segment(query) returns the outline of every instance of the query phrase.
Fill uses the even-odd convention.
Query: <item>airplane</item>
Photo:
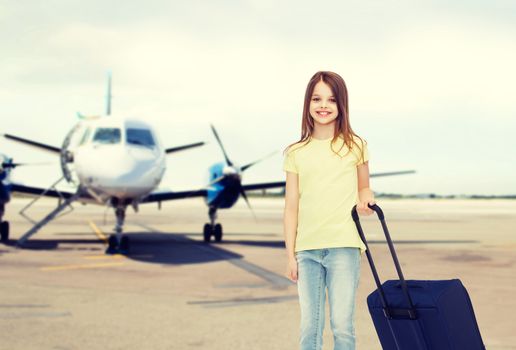
[[[110,235],[107,252],[113,253],[129,250],[129,238],[122,235],[126,209],[130,205],[137,211],[140,202],[157,188],[163,177],[166,167],[165,157],[170,154],[201,146],[205,143],[199,142],[164,149],[156,131],[147,123],[140,120],[111,115],[111,76],[109,76],[106,115],[89,117],[79,115],[81,120],[67,133],[61,148],[8,134],[3,135],[6,139],[17,142],[49,152],[59,156],[63,177],[48,189],[27,186],[11,182],[8,186],[2,185],[2,210],[9,197],[10,192],[59,198],[59,205],[21,237],[17,242],[20,247],[43,226],[53,219],[73,202],[94,203],[114,207],[116,218],[115,235]],[[57,190],[56,185],[63,180],[76,186],[76,193]],[[1,222],[3,241],[9,240],[9,222]],[[173,197],[187,197],[188,193],[174,192]]]
[[[170,148],[163,148],[157,133],[151,126],[141,120],[131,119],[111,115],[111,78],[109,74],[106,115],[89,117],[78,114],[81,120],[67,134],[60,148],[9,134],[2,135],[7,139],[53,153],[59,156],[63,176],[48,189],[39,188],[11,182],[8,189],[12,192],[40,196],[59,198],[59,205],[44,218],[38,222],[17,241],[17,246],[22,247],[31,236],[53,219],[73,202],[90,203],[110,206],[114,209],[116,218],[115,234],[109,236],[106,254],[129,253],[129,237],[122,234],[127,206],[132,206],[136,213],[140,204],[157,203],[161,207],[161,202],[203,196],[208,209],[209,222],[204,224],[203,231],[204,242],[210,243],[212,236],[216,242],[221,242],[223,237],[222,225],[217,222],[217,210],[231,208],[241,196],[252,210],[245,191],[285,187],[285,181],[250,184],[242,184],[242,173],[274,153],[240,167],[230,160],[215,128],[212,124],[211,128],[226,161],[216,163],[208,168],[210,183],[199,189],[180,191],[161,191],[157,190],[166,169],[165,157],[169,154],[204,145],[204,141]],[[76,192],[60,191],[55,187],[63,179],[76,187]],[[371,177],[413,173],[413,171],[401,171],[391,173],[371,174]],[[8,239],[8,229],[4,240]]]

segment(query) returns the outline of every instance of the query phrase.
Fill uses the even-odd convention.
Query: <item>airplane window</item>
[[[105,144],[113,144],[120,143],[121,135],[120,129],[116,128],[97,128],[94,135],[93,141],[98,143]]]
[[[155,145],[155,143],[151,133],[150,130],[146,129],[142,129],[128,128],[127,131],[127,143],[130,144],[151,147]]]

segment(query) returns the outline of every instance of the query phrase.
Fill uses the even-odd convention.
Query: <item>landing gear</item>
[[[0,238],[1,242],[7,242],[9,239],[9,222],[7,221],[2,221],[4,215],[5,209],[5,205],[2,198],[2,202],[0,202]]]
[[[212,228],[210,224],[206,223],[204,226],[203,230],[204,242],[208,243],[210,240],[212,232]]]
[[[115,235],[110,235],[108,241],[108,247],[106,250],[106,254],[116,254],[118,251],[118,241]]]
[[[110,235],[108,242],[108,246],[106,250],[106,254],[128,254],[129,252],[130,244],[129,237],[123,235],[123,227],[125,216],[126,205],[121,205],[114,208],[117,221],[116,225],[114,229],[116,234],[114,235]]]
[[[2,242],[7,242],[9,239],[9,223],[8,221],[4,221],[0,223],[0,237]]]
[[[110,235],[108,242],[108,247],[106,250],[106,254],[128,254],[130,249],[130,242],[129,237],[125,236],[122,236],[122,237],[119,244],[119,242],[116,236],[117,235]]]
[[[214,233],[215,241],[217,242],[221,242],[223,234],[222,229],[222,225],[219,223],[217,223],[214,227]]]
[[[203,231],[204,242],[209,243],[213,234],[214,237],[216,242],[221,242],[222,240],[223,234],[222,225],[219,223],[214,224],[217,216],[216,213],[216,208],[214,207],[210,207],[209,212],[210,219],[210,223],[206,223],[204,226]]]

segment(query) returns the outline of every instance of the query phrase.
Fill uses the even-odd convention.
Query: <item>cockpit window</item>
[[[116,128],[97,128],[94,135],[93,140],[93,142],[104,144],[115,144],[120,143],[121,137],[121,133],[120,129]]]
[[[128,128],[127,131],[127,142],[128,144],[145,146],[148,147],[153,147],[155,144],[153,137],[149,129],[144,129]]]

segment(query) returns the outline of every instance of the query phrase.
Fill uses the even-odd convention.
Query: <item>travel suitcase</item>
[[[367,298],[368,307],[383,350],[485,350],[475,317],[471,301],[465,288],[459,279],[430,281],[422,280],[405,280],[386,224],[383,212],[378,205],[369,205],[378,215],[400,280],[389,280],[382,284],[381,283],[362,229],[355,205],[352,210],[352,216],[362,240],[368,249],[366,253],[377,288]]]

